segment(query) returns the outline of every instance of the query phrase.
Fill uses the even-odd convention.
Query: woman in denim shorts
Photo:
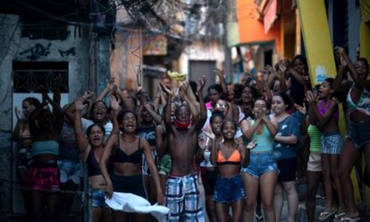
[[[262,206],[265,213],[266,222],[275,222],[274,199],[274,191],[278,176],[278,172],[276,159],[272,151],[273,149],[273,137],[276,133],[277,123],[271,121],[266,115],[269,109],[267,103],[262,97],[254,101],[253,112],[255,119],[250,122],[247,120],[243,120],[241,124],[242,129],[246,138],[254,143],[255,147],[250,154],[250,162],[248,167],[242,169],[243,174],[242,175],[245,189],[248,197],[246,201],[246,211],[243,220],[246,221],[253,221],[253,214],[257,198],[258,190],[260,190],[262,201]]]
[[[337,51],[345,63],[341,64],[342,69],[347,68],[348,69],[353,81],[345,80],[342,81],[342,76],[344,72],[339,72],[335,79],[334,85],[334,89],[340,91],[345,91],[347,94],[347,112],[349,123],[347,127],[348,132],[347,137],[341,156],[340,155],[339,176],[344,191],[345,191],[344,195],[347,206],[347,213],[340,219],[343,221],[360,221],[359,213],[354,198],[354,189],[350,175],[353,167],[357,160],[361,157],[361,153],[364,152],[366,164],[363,174],[363,182],[368,186],[370,186],[370,98],[370,80],[366,80],[369,74],[369,64],[367,58],[360,58],[353,64],[346,53],[342,48],[338,48]]]
[[[81,112],[86,106],[83,102],[83,98],[81,97],[75,100],[75,106],[76,109],[74,118],[74,126],[76,137],[77,145],[82,155],[83,162],[87,165],[89,181],[92,189],[92,222],[105,221],[111,221],[111,214],[110,210],[108,206],[105,202],[105,190],[106,184],[99,167],[99,162],[104,150],[105,128],[98,124],[94,124],[89,126],[86,131],[86,135],[83,131],[81,116]],[[119,130],[115,129],[111,132],[118,131]],[[117,102],[116,106],[119,104]]]
[[[237,124],[232,120],[225,120],[221,126],[221,131],[224,139],[222,143],[218,143],[214,140],[212,144],[211,153],[211,163],[218,166],[219,172],[216,180],[214,194],[214,200],[216,203],[216,212],[217,220],[222,222],[227,221],[229,217],[228,212],[231,205],[233,214],[232,217],[233,221],[241,221],[242,215],[243,202],[245,198],[245,193],[243,187],[240,171],[242,166],[245,167],[249,164],[249,150],[244,148],[244,146],[235,142],[234,138],[237,128]]]

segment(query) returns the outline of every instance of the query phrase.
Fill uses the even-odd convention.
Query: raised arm
[[[65,110],[64,113],[71,122],[73,123],[75,119],[75,110],[76,112],[75,103],[73,102],[69,104]],[[83,103],[84,104],[88,102],[86,101],[88,101],[94,96],[94,92],[87,90],[86,92],[85,90],[83,97],[82,95]],[[88,111],[87,112],[88,114]]]
[[[307,98],[310,105],[310,109],[312,109],[312,112],[315,118],[315,119],[320,126],[325,126],[329,122],[333,115],[333,113],[337,111],[338,109],[338,104],[333,100],[324,114],[325,115],[321,115],[321,113],[319,112],[316,100],[314,97],[313,93],[310,91],[308,91],[307,94]]]
[[[226,81],[224,75],[224,70],[223,70],[216,68],[215,70],[216,74],[219,78],[219,84],[221,85],[223,94],[224,94],[226,99],[227,97],[229,101],[228,95],[228,91]]]
[[[160,85],[162,89],[167,95],[167,103],[164,111],[165,113],[165,115],[164,122],[167,135],[170,133],[173,133],[173,127],[171,121],[171,104],[173,93],[168,89],[161,83],[160,84]]]
[[[193,123],[195,123],[199,121],[199,111],[200,113],[198,106],[197,108],[197,103],[195,99],[195,96],[193,96],[194,100],[189,97],[187,92],[188,90],[188,88],[190,88],[187,82],[183,82],[179,89],[179,93],[182,99],[184,99],[190,110],[192,115],[192,119]]]
[[[158,110],[159,104],[164,101],[162,99],[161,101],[162,91],[160,85],[157,86],[157,91],[153,101],[153,103],[155,110]]]
[[[282,61],[280,61],[279,66],[279,70],[277,71],[277,75],[280,81],[280,91],[285,92],[286,92],[288,88],[287,83],[286,76],[287,68],[289,65],[289,60],[285,59]]]
[[[289,68],[289,72],[293,78],[295,78],[301,85],[305,85],[305,81],[302,76],[302,75],[297,72],[294,68]]]
[[[207,119],[207,110],[206,108],[204,99],[203,94],[202,92],[204,87],[206,83],[206,80],[204,74],[203,76],[200,80],[199,78],[199,87],[197,90],[199,98],[200,111],[199,120],[196,124],[195,127],[195,129],[198,133],[202,129]]]
[[[105,96],[110,92],[111,92],[113,88],[115,85],[115,79],[114,77],[112,78],[108,81],[106,86],[103,90],[96,98],[94,102],[104,100]]]
[[[344,64],[344,60],[345,59],[341,58],[341,63],[339,66],[338,71],[337,69],[337,74],[334,79],[333,85],[333,89],[338,92],[340,92],[347,91],[349,87],[350,81],[348,80],[343,80],[343,76],[345,73],[346,68],[346,64]]]
[[[21,133],[24,129],[24,124],[25,120],[22,119],[22,115],[20,110],[15,105],[15,112],[17,120],[17,122],[15,127],[12,132],[12,141],[19,141],[20,139],[20,135]]]
[[[64,120],[64,113],[61,107],[60,108],[61,93],[60,84],[61,80],[59,76],[56,80],[55,88],[53,94],[53,100],[51,100],[49,96],[44,92],[42,93],[46,95],[43,95],[48,101],[52,107],[53,124],[53,128],[59,131],[61,131],[63,126]]]
[[[156,124],[160,124],[162,123],[162,119],[161,116],[154,111],[152,105],[147,102],[147,96],[144,90],[145,89],[142,89],[140,95],[140,106],[141,104],[143,109],[144,107],[149,113],[152,117],[156,123]],[[138,111],[139,115],[142,111],[141,112],[139,107],[139,113]]]
[[[116,90],[115,91],[116,95],[118,95],[120,99],[123,103],[124,104],[126,109],[132,111],[134,111],[135,113],[134,107],[133,107],[131,102],[129,98],[129,95],[125,92],[121,91],[118,86],[116,86]]]
[[[349,70],[351,76],[355,84],[362,87],[367,88],[365,89],[370,90],[370,80],[360,79],[358,76],[357,70],[356,69],[354,65],[343,48],[339,48],[338,46],[337,50],[340,54],[341,56],[344,60]],[[366,74],[368,74],[367,72]]]
[[[91,151],[87,148],[89,147],[89,142],[86,136],[85,132],[83,132],[82,124],[81,120],[82,116],[81,117],[81,112],[86,106],[87,105],[83,104],[83,99],[82,97],[78,97],[75,102],[75,110],[76,108],[74,115],[74,124],[75,136],[77,141],[77,145],[79,149],[83,154],[84,156],[84,160],[86,160],[88,152]]]
[[[120,110],[120,101],[117,96],[113,95],[111,95],[110,98],[110,107],[112,108],[113,112],[112,120],[113,124],[113,128],[111,132],[111,134],[115,134],[119,133],[119,124],[117,118],[118,114]]]

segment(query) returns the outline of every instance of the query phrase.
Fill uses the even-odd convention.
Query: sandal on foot
[[[337,212],[337,209],[335,209],[331,211],[325,211],[321,212],[318,218],[318,220],[322,221],[325,220],[333,215]]]
[[[337,222],[341,221],[341,219],[347,214],[344,212],[340,212],[342,213],[336,213],[334,216],[334,220],[332,221]]]
[[[258,222],[264,221],[262,220],[264,219],[262,214],[260,215],[256,214],[255,216]]]
[[[357,216],[358,217],[354,216],[356,217],[345,216],[343,217],[342,217],[341,221],[344,222],[354,222],[362,220],[361,219],[361,218]]]

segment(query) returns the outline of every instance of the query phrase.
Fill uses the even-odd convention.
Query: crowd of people
[[[61,107],[59,84],[56,80],[52,99],[43,91],[41,101],[32,97],[22,100],[22,111],[16,108],[17,124],[13,133],[13,139],[19,142],[18,161],[18,174],[22,186],[28,188],[23,191],[27,216],[33,221],[67,221],[74,198],[73,192],[62,192],[77,190],[82,178],[82,166],[86,163],[92,194],[92,221],[156,221],[148,214],[111,210],[105,202],[116,192],[129,193],[146,199],[152,204],[164,205],[169,208],[168,221],[205,221],[206,215],[209,221],[253,221],[255,217],[270,222],[280,221],[285,196],[288,204],[288,222],[295,222],[298,205],[296,181],[304,179],[307,184],[306,210],[309,222],[331,218],[335,221],[360,221],[354,198],[354,189],[350,174],[361,153],[365,154],[366,164],[362,179],[363,183],[370,187],[370,97],[369,62],[361,57],[353,64],[343,49],[339,47],[335,52],[338,59],[336,78],[328,78],[316,86],[312,86],[305,56],[298,55],[291,59],[283,59],[273,67],[269,66],[255,75],[248,72],[242,82],[228,85],[222,70],[215,70],[218,82],[207,89],[207,95],[203,95],[205,77],[195,81],[187,78],[179,81],[164,75],[154,97],[150,98],[143,88],[132,94],[119,88],[115,83],[115,79],[111,79],[102,93],[95,97],[93,92],[87,91],[71,103]],[[315,198],[321,181],[323,185],[326,203],[325,208],[319,215],[315,215]],[[346,120],[347,134],[344,140],[338,124],[341,118]],[[205,207],[200,200],[200,185],[204,187]],[[343,103],[346,116],[339,116],[339,110]]]

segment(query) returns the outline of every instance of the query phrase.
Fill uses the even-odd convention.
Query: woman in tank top
[[[59,170],[57,164],[57,159],[59,152],[59,144],[58,142],[63,124],[63,111],[60,106],[60,90],[58,81],[57,81],[52,100],[47,94],[45,89],[42,93],[42,104],[32,112],[29,118],[29,126],[32,142],[32,155],[33,161],[30,168],[27,173],[27,182],[31,191],[33,212],[32,213],[33,221],[42,221],[42,215],[46,205],[47,211],[47,216],[49,221],[55,221],[57,218],[57,199],[60,188]]]
[[[255,119],[249,123],[248,120],[243,120],[241,124],[244,135],[248,140],[253,142],[256,146],[250,153],[250,162],[248,167],[242,169],[244,186],[247,194],[246,207],[244,217],[244,221],[252,221],[253,219],[255,204],[257,198],[258,190],[260,190],[262,201],[262,206],[265,213],[266,222],[275,222],[274,199],[274,189],[277,182],[278,170],[276,160],[273,151],[274,136],[275,136],[277,129],[277,122],[273,122],[266,116],[269,110],[267,102],[262,97],[254,101],[253,112]]]
[[[206,207],[207,215],[210,221],[213,222],[217,221],[216,216],[215,208],[215,204],[213,198],[214,194],[215,184],[217,173],[217,167],[211,163],[210,159],[211,147],[214,139],[218,144],[223,140],[221,129],[221,125],[225,118],[222,112],[218,110],[214,110],[210,118],[210,122],[212,134],[202,132],[203,143],[199,143],[200,149],[198,149],[197,159],[200,164],[200,172],[205,193],[206,197]]]
[[[142,156],[145,157],[156,186],[158,204],[164,204],[164,199],[156,166],[151,154],[151,149],[147,140],[143,138],[138,137],[136,133],[138,126],[138,120],[136,115],[134,112],[126,110],[122,110],[114,121],[114,125],[118,125],[122,133],[116,133],[111,135],[108,141],[99,164],[103,176],[106,182],[106,192],[107,198],[111,198],[114,190],[114,192],[119,192],[130,193],[147,199],[147,195],[143,185],[142,170]],[[143,214],[128,213],[121,211],[113,211],[113,219],[117,222],[127,221],[131,219],[134,221],[147,221],[147,215]],[[109,176],[106,164],[109,159],[110,159],[113,165],[112,173]]]
[[[110,210],[108,206],[105,202],[105,181],[101,173],[99,165],[99,161],[103,153],[104,149],[105,128],[101,125],[97,124],[93,124],[88,127],[86,132],[87,133],[83,132],[81,111],[87,106],[83,103],[84,99],[81,97],[76,99],[75,104],[75,110],[76,108],[74,123],[75,132],[77,141],[77,145],[82,155],[83,160],[86,164],[88,169],[89,182],[91,186],[92,190],[92,216],[93,222],[103,221],[107,222],[111,221],[111,217]],[[110,105],[114,112],[116,116],[119,108],[118,101],[112,99]],[[118,128],[113,128],[112,132],[118,132]]]
[[[354,196],[354,191],[352,181],[350,177],[351,170],[363,151],[365,155],[366,166],[363,175],[363,182],[368,186],[370,186],[370,80],[366,80],[369,74],[369,64],[366,58],[359,58],[353,65],[343,48],[337,48],[337,51],[341,57],[341,64],[337,75],[334,82],[334,89],[337,91],[343,91],[347,93],[347,113],[348,117],[347,134],[347,138],[340,158],[339,175],[344,192],[344,196],[347,207],[347,213],[342,217],[342,221],[360,221],[359,212],[356,207]],[[346,80],[342,80],[342,78],[345,68],[347,68],[351,76],[353,81]]]

